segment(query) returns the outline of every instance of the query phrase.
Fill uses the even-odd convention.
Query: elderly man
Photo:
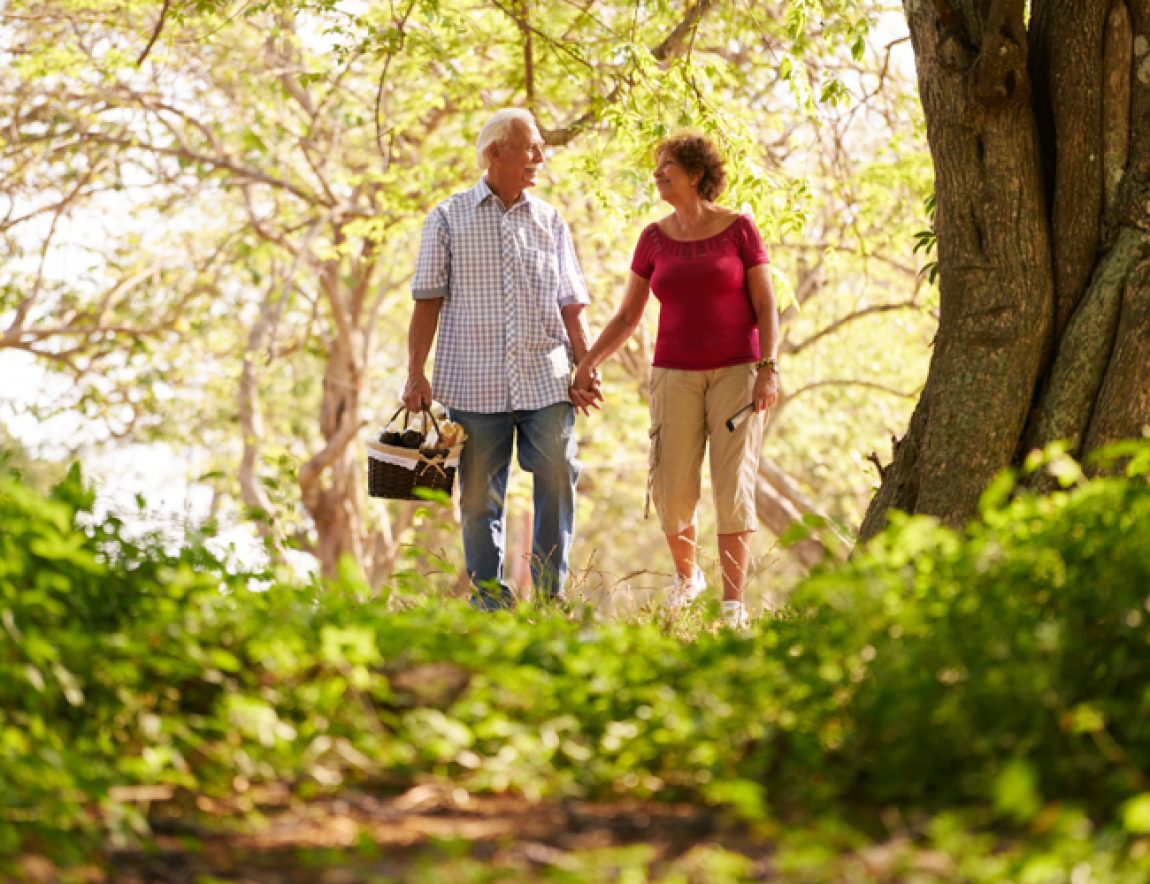
[[[412,289],[415,302],[408,338],[409,362],[403,402],[412,411],[431,404],[433,396],[447,407],[451,419],[462,425],[468,436],[460,463],[461,513],[465,563],[474,587],[472,604],[485,611],[512,607],[516,598],[504,580],[504,530],[505,498],[513,447],[517,441],[519,465],[534,476],[534,524],[531,569],[537,599],[562,598],[573,531],[577,475],[574,411],[595,405],[597,391],[570,391],[572,369],[589,347],[581,313],[589,300],[567,225],[554,207],[528,194],[544,161],[543,140],[530,112],[508,108],[495,113],[482,128],[475,149],[484,176],[476,185],[438,204],[425,221]],[[438,328],[439,333],[432,381],[425,375],[425,363]]]

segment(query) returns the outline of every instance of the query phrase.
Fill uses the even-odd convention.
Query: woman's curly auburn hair
[[[713,201],[722,193],[726,183],[725,162],[716,145],[707,137],[699,134],[685,133],[667,138],[660,142],[655,151],[656,159],[665,153],[686,171],[690,176],[701,175],[696,187],[698,195],[704,200]]]

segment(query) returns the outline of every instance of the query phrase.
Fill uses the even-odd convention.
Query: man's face
[[[517,119],[512,121],[510,131],[506,139],[495,146],[492,151],[491,171],[497,175],[500,182],[511,188],[525,188],[533,186],[536,182],[538,171],[545,161],[543,150],[544,142],[536,126],[528,124]]]

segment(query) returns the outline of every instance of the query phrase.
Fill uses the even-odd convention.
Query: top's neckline
[[[729,232],[739,221],[743,216],[739,212],[733,215],[733,219],[726,227],[714,234],[700,239],[685,240],[676,238],[663,230],[659,222],[654,222],[653,227],[661,236],[674,243],[682,244],[705,243],[723,236]]]

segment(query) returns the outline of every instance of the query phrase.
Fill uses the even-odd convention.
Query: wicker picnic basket
[[[448,447],[437,444],[441,438],[440,427],[430,409],[425,408],[418,449],[370,439],[367,444],[368,466],[368,492],[371,497],[399,500],[426,499],[441,491],[450,497],[462,447],[462,442]],[[402,412],[404,433],[409,430],[410,412],[401,406],[388,422],[389,427]]]

